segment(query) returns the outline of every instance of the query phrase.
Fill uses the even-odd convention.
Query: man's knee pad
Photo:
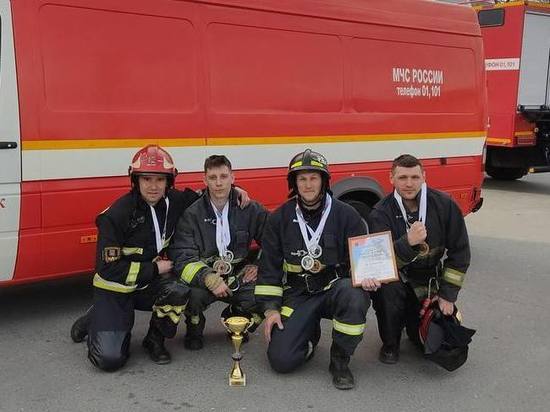
[[[114,371],[121,368],[126,362],[129,356],[129,347],[131,335],[128,331],[101,331],[90,334],[88,341],[88,357],[92,364],[100,369],[107,371]]]

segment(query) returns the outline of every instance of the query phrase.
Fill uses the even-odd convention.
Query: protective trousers
[[[399,281],[383,284],[379,290],[372,294],[373,306],[377,316],[379,335],[384,345],[393,348],[399,348],[402,330],[406,327],[407,334],[414,343],[419,343],[418,330],[420,320],[419,313],[421,308],[421,304],[415,293],[414,289],[410,285]]]
[[[131,293],[119,293],[96,288],[94,290],[93,306],[90,312],[90,325],[88,337],[88,357],[94,366],[104,370],[111,371],[117,370],[125,364],[129,356],[129,349],[131,337],[131,331],[134,324],[134,310],[153,311],[150,323],[150,331],[169,338],[174,336],[189,293],[189,288],[180,281],[157,278],[145,288]]]
[[[256,306],[254,292],[255,282],[248,282],[250,283],[241,284],[239,288],[226,298],[218,298],[207,289],[201,288],[191,287],[190,290],[189,300],[185,311],[186,319],[186,323],[189,331],[191,327],[195,326],[196,334],[201,335],[204,328],[204,317],[202,314],[212,303],[219,300],[229,304],[231,306],[222,312],[222,317],[233,316],[243,316],[254,319],[255,325],[252,330],[260,324],[263,319],[263,315],[255,313]]]
[[[316,346],[320,336],[320,320],[323,318],[332,320],[333,326],[332,336],[334,344],[347,356],[351,356],[362,339],[364,330],[367,311],[370,305],[369,293],[360,288],[354,288],[349,277],[336,280],[330,289],[316,294],[308,294],[303,290],[288,289],[284,292],[281,312],[284,329],[280,330],[275,324],[273,328],[267,355],[272,368],[277,372],[286,373],[294,370],[306,361],[310,345]]]

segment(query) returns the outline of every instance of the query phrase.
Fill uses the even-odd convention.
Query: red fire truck
[[[476,7],[484,41],[488,88],[488,103],[490,122],[487,141],[486,172],[494,178],[510,180],[520,178],[530,171],[550,171],[550,4],[546,1],[510,1]]]
[[[450,192],[466,214],[479,207],[487,116],[482,38],[474,9],[424,0],[116,0],[0,0],[0,286],[89,272],[93,269],[96,237],[94,217],[130,187],[125,173],[133,153],[148,142],[167,147],[181,173],[175,185],[200,188],[203,158],[214,153],[224,153],[234,162],[238,184],[271,209],[286,199],[286,167],[292,155],[308,147],[325,154],[331,165],[334,195],[356,205],[363,213],[390,190],[388,176],[391,160],[405,151],[424,159],[430,185]]]

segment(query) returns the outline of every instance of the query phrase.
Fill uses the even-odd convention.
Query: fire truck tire
[[[515,180],[520,178],[527,174],[527,169],[523,168],[498,168],[487,166],[486,169],[486,173],[493,178],[497,180]]]

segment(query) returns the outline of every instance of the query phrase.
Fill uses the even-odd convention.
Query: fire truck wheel
[[[493,178],[499,180],[515,180],[520,178],[527,174],[527,169],[523,168],[498,168],[486,166],[486,173]]]

